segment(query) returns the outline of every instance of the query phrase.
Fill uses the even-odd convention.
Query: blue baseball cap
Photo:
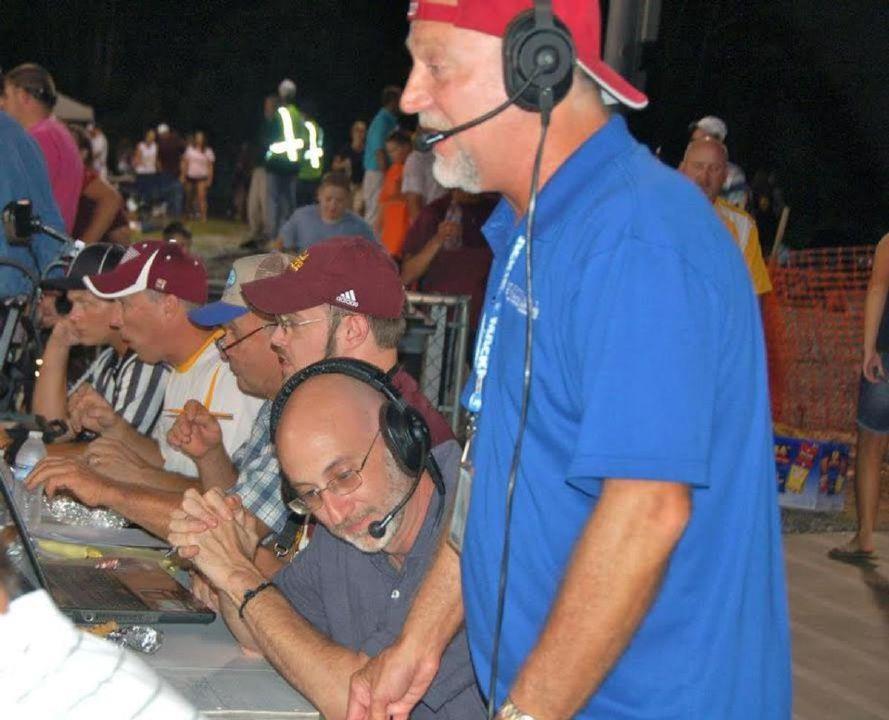
[[[205,327],[212,327],[226,324],[251,311],[242,295],[241,288],[242,284],[255,280],[278,276],[289,266],[291,259],[287,254],[274,252],[241,258],[234,262],[227,279],[224,291],[219,301],[207,304],[189,312],[189,318],[194,324]]]

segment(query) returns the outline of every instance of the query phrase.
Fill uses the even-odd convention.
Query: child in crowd
[[[395,130],[386,139],[385,148],[390,164],[385,174],[379,198],[381,212],[379,217],[380,227],[377,231],[382,243],[396,260],[400,259],[404,242],[409,225],[409,217],[407,203],[402,192],[402,182],[404,163],[412,149],[410,136],[401,130]]]

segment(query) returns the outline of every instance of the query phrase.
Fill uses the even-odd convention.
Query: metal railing
[[[456,435],[460,436],[461,416],[460,396],[467,372],[467,354],[469,338],[469,318],[470,296],[457,296],[428,293],[408,292],[408,330],[399,347],[400,356],[408,371],[417,376],[421,388],[426,396],[449,421]]]

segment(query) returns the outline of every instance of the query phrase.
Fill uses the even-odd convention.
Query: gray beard
[[[447,188],[459,188],[470,194],[479,194],[482,190],[478,169],[473,159],[464,150],[458,150],[456,155],[446,160],[436,154],[433,166],[433,175],[438,183]]]

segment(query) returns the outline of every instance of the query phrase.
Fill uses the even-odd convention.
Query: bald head
[[[366,384],[346,375],[330,374],[316,376],[305,381],[294,391],[285,406],[279,425],[276,439],[279,446],[284,447],[293,444],[305,445],[310,441],[317,442],[327,436],[339,436],[345,433],[357,433],[368,436],[379,428],[379,410],[385,399],[381,394]]]
[[[683,160],[678,169],[697,184],[712,202],[716,200],[725,182],[727,175],[728,152],[724,144],[713,138],[706,136],[691,141],[687,146]]]
[[[381,519],[404,496],[413,479],[402,472],[380,436],[380,410],[386,398],[370,386],[345,375],[331,374],[309,378],[294,391],[285,406],[276,434],[278,458],[288,481],[298,495],[320,491],[322,504],[314,513],[327,530],[365,552],[376,552],[387,549],[392,541],[398,544],[399,515],[391,524],[385,536],[379,539],[371,538],[367,529],[371,522]],[[356,471],[361,484],[345,494],[335,492],[341,482],[346,484],[355,480]]]

